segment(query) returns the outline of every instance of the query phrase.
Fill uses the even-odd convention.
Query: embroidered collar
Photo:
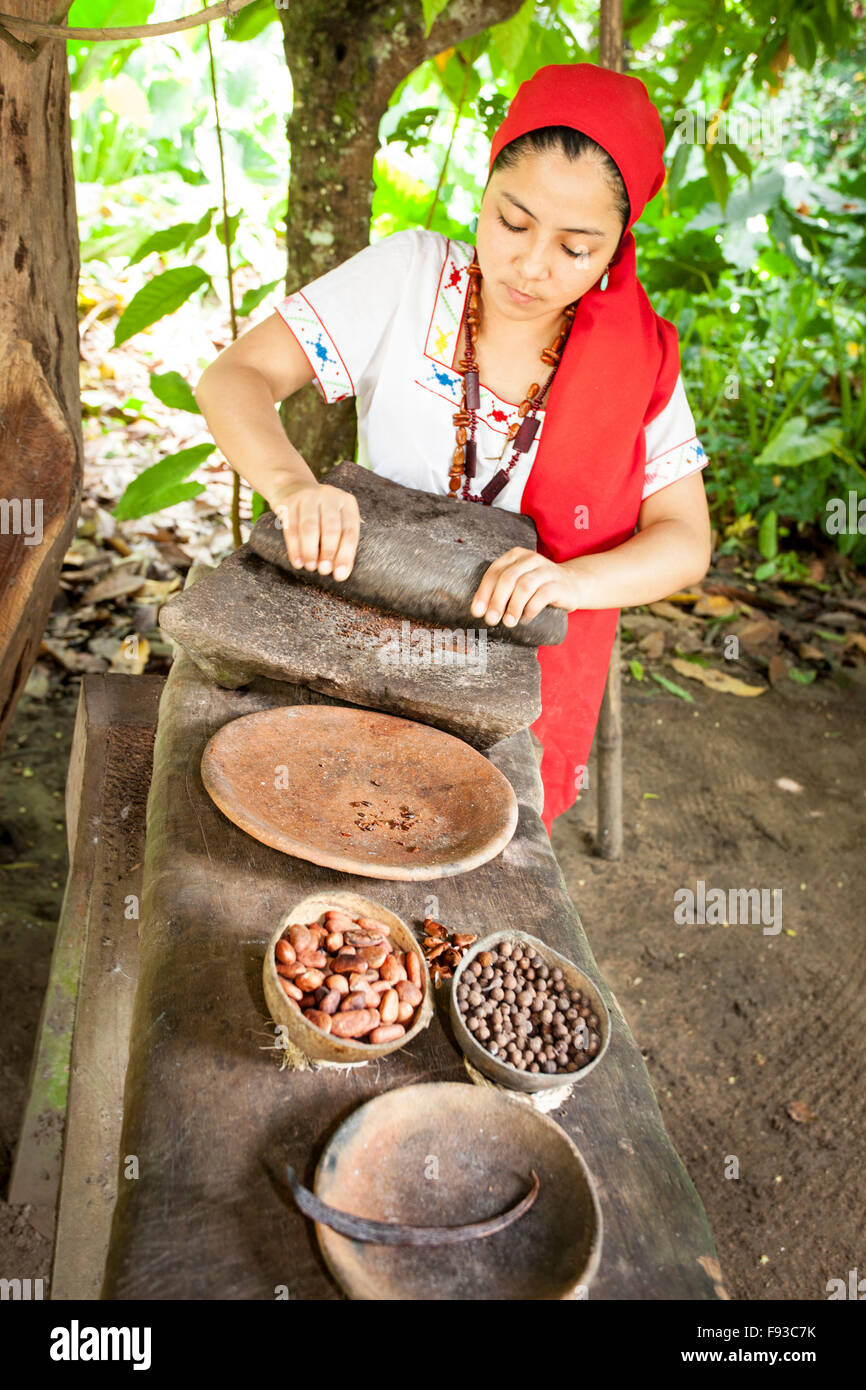
[[[469,284],[467,269],[474,257],[474,247],[466,243],[448,239],[425,343],[424,355],[427,360],[422,385],[459,406],[461,397],[461,375],[451,364],[454,356],[456,335],[460,330]],[[496,432],[506,435],[512,423],[519,423],[518,406],[504,400],[480,383],[481,400],[480,419]],[[543,425],[545,412],[541,411],[538,418]]]

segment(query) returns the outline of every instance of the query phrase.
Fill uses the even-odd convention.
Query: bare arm
[[[644,501],[639,511],[639,532],[613,549],[556,563],[527,548],[514,548],[495,560],[482,577],[470,610],[491,625],[501,620],[507,625],[530,621],[547,605],[568,610],[630,607],[659,600],[704,577],[711,559],[711,528],[703,479],[695,473],[669,485]]]
[[[234,470],[266,498],[282,520],[287,551],[293,563],[344,578],[353,564],[359,533],[358,504],[350,494],[319,481],[286,435],[274,405],[313,381],[313,370],[296,339],[277,312],[254,327],[221,352],[203,374],[193,392],[214,440]]]

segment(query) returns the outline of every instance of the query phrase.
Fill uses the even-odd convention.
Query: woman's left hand
[[[472,601],[471,610],[473,616],[484,618],[491,625],[501,621],[507,626],[514,626],[518,621],[529,622],[546,606],[559,607],[570,613],[579,607],[578,577],[573,569],[553,561],[532,550],[516,547],[506,552],[493,562],[486,571]]]

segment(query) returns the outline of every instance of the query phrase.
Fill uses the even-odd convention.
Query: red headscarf
[[[551,389],[536,458],[523,492],[521,510],[536,522],[539,552],[557,562],[619,546],[634,533],[640,508],[646,458],[643,429],[669,402],[680,370],[677,329],[653,311],[635,271],[635,243],[630,228],[665,180],[664,137],[660,118],[640,80],[586,63],[546,66],[521,85],[492,143],[490,165],[504,146],[531,130],[560,124],[586,133],[610,154],[622,174],[630,204],[630,218],[610,266],[606,291],[594,286],[580,298],[570,335]],[[550,834],[553,819],[573,805],[581,785],[600,709],[619,610],[577,610],[569,615],[567,637],[561,645],[540,647],[542,714],[532,727],[543,745],[544,823]]]

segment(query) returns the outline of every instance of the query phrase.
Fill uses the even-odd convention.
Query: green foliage
[[[162,255],[167,251],[178,249],[187,251],[206,234],[218,209],[210,208],[198,222],[183,222],[150,235],[140,245],[130,259],[129,266],[135,265],[151,253]]]
[[[151,390],[160,402],[169,407],[197,414],[201,413],[191,389],[186,381],[179,373],[173,371],[162,374],[151,374],[150,381]]]
[[[866,535],[827,532],[827,499],[863,490],[866,471],[866,89],[852,8],[846,0],[670,0],[624,0],[628,71],[644,80],[666,131],[668,180],[635,227],[639,275],[655,309],[678,327],[683,374],[697,429],[711,462],[705,473],[713,518],[729,552],[757,539],[761,575],[803,580],[808,574],[796,551],[816,529],[858,564],[866,560]],[[225,255],[205,36],[200,29],[154,44],[68,44],[77,181],[98,190],[113,214],[82,216],[82,259],[96,261],[121,256],[150,275],[117,326],[119,343],[203,290],[225,295]],[[373,238],[419,224],[470,242],[487,171],[489,142],[519,84],[544,64],[597,60],[598,0],[526,0],[512,18],[426,62],[400,85],[382,122],[374,169]],[[263,79],[262,65],[282,59],[276,6],[264,0],[210,31],[216,46],[230,194],[230,240],[235,265],[255,266],[265,284],[246,290],[236,312],[249,315],[282,285],[272,249],[282,243],[287,159],[282,120],[272,101],[285,69]],[[142,23],[152,12],[150,0],[75,0],[69,24]],[[197,409],[185,381],[166,373],[151,380],[158,398],[178,409]],[[421,0],[428,33],[448,0]],[[183,474],[169,486],[194,487]]]
[[[168,270],[150,280],[133,297],[117,324],[114,342],[115,347],[166,315],[174,312],[191,297],[194,292],[205,284],[210,284],[210,277],[198,266],[186,266]]]
[[[144,470],[129,484],[113,510],[114,517],[119,520],[137,519],[190,499],[204,491],[205,484],[185,481],[215,449],[213,444],[200,444],[162,459]]]
[[[423,9],[425,24],[425,32],[429,34],[435,21],[445,8],[450,0],[422,0]]]

